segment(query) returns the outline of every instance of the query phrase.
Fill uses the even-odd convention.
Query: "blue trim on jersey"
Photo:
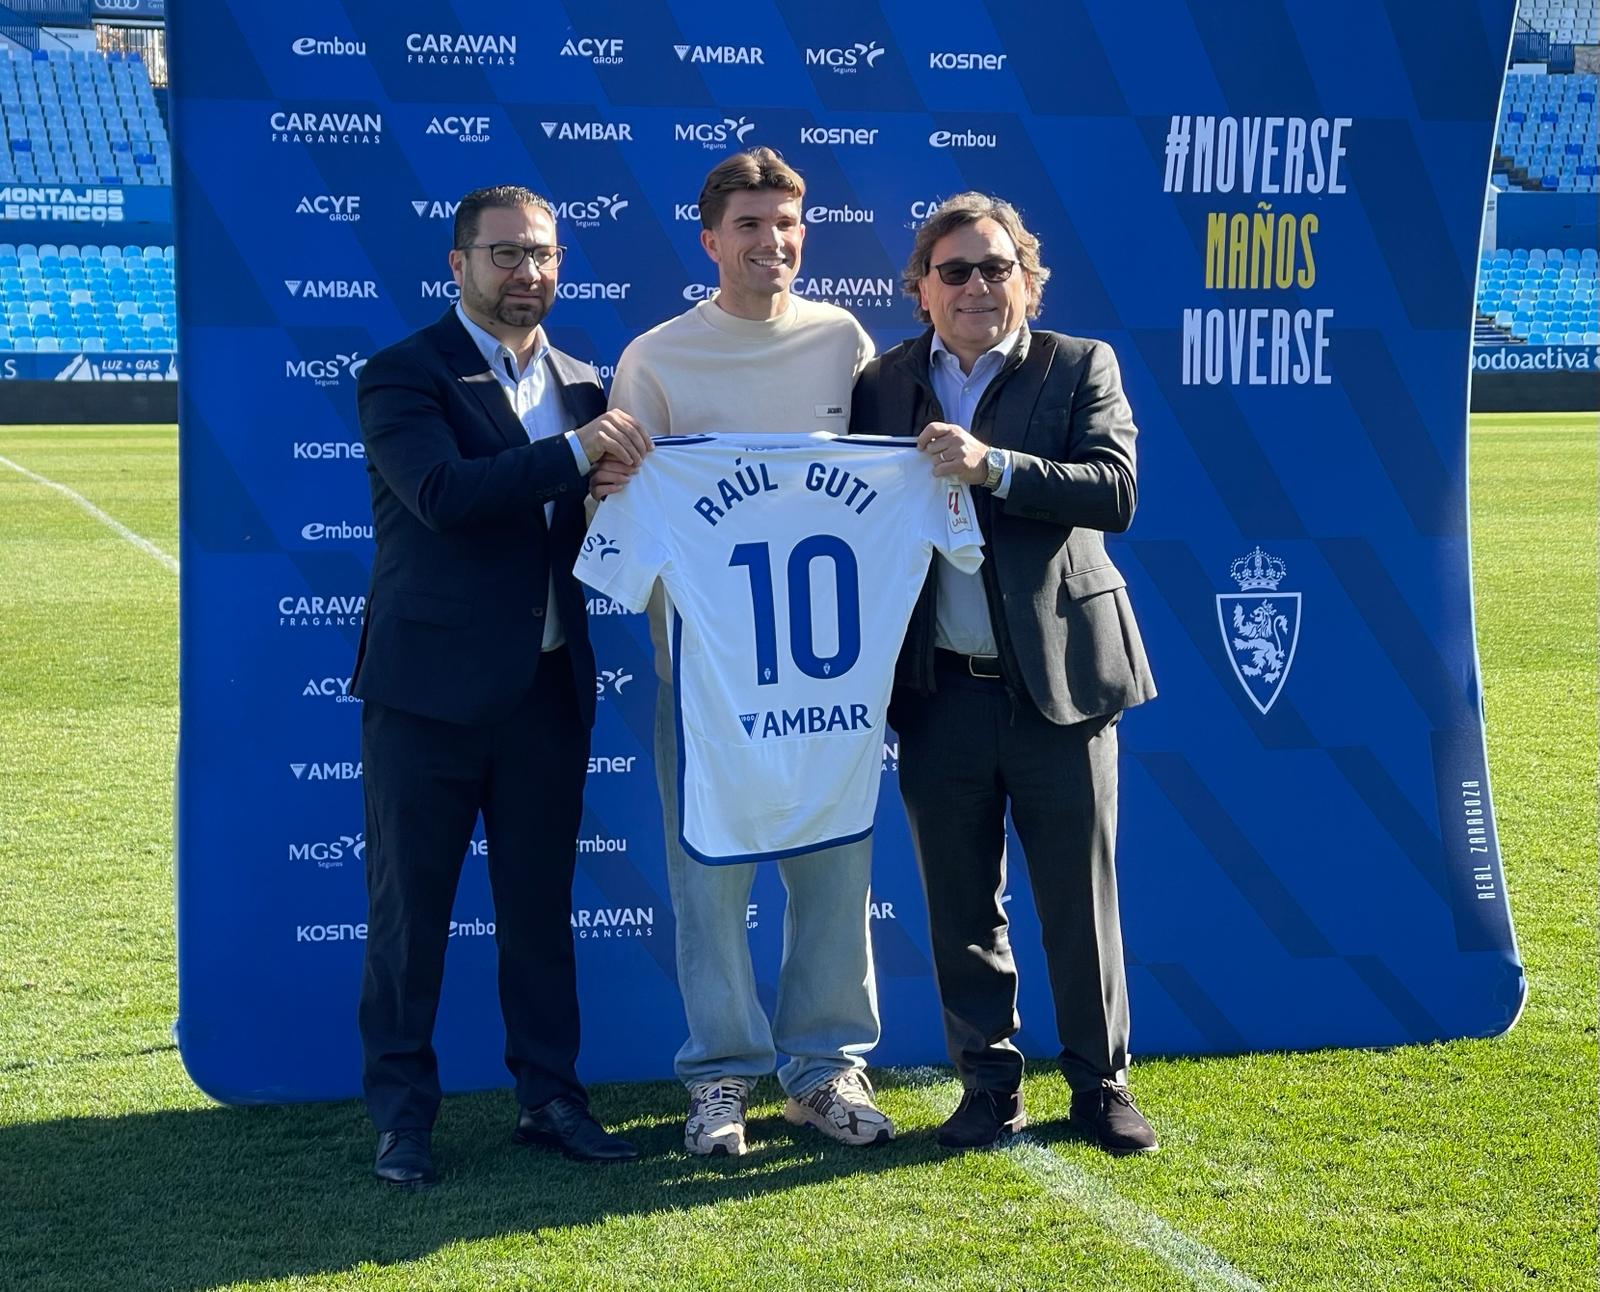
[[[722,856],[710,856],[699,851],[688,842],[684,829],[685,807],[684,793],[686,768],[681,679],[681,654],[682,618],[674,605],[672,633],[672,664],[674,695],[674,721],[678,762],[677,779],[679,822],[679,842],[686,854],[699,863],[709,865],[728,865],[767,861],[779,861],[861,841],[873,833],[873,825],[855,834],[784,850]]]
[[[833,446],[844,447],[853,446],[879,448],[915,448],[917,444],[917,437],[881,436],[855,434],[836,438],[832,442]]]
[[[654,445],[677,446],[711,442],[717,437],[706,434],[696,434],[698,435],[659,436],[651,437]]]

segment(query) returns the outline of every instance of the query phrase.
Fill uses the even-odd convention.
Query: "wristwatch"
[[[987,468],[987,475],[984,481],[984,487],[991,491],[998,487],[1003,477],[1008,461],[1008,454],[1004,449],[992,447],[986,451],[985,460]]]

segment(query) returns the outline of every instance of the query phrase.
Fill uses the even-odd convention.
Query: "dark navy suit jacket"
[[[492,723],[529,691],[540,662],[551,573],[582,715],[592,726],[595,703],[595,672],[582,589],[571,573],[585,532],[585,483],[565,436],[530,442],[502,389],[452,308],[437,322],[371,357],[358,378],[358,404],[371,488],[376,557],[351,690],[359,697],[425,717],[463,724]],[[593,367],[552,348],[546,359],[573,426],[581,426],[606,410],[605,396]],[[545,502],[554,501],[553,521],[546,526]]]

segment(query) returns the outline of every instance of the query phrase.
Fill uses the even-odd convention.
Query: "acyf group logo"
[[[361,197],[357,195],[341,195],[323,194],[314,196],[306,195],[301,197],[295,208],[295,214],[319,216],[334,222],[354,223],[361,219],[360,209]]]
[[[490,118],[485,115],[447,115],[432,117],[424,131],[425,135],[453,137],[458,143],[482,143],[490,141]]]
[[[624,62],[624,41],[620,38],[602,38],[585,37],[567,39],[560,49],[561,56],[579,58],[597,65],[616,65]]]

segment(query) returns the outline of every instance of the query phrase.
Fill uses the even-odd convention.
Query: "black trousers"
[[[1050,723],[1024,696],[1013,706],[1000,680],[973,678],[955,656],[938,651],[937,690],[929,696],[897,691],[892,716],[900,741],[900,782],[929,911],[931,942],[949,1052],[966,1088],[1017,1090],[1025,1064],[1010,1039],[1018,1029],[1017,976],[1002,897],[1006,882],[1005,821],[1008,804],[1023,848],[1042,932],[1057,1019],[1061,1069],[1074,1090],[1093,1089],[1104,1079],[1126,1080],[1129,1020],[1114,861],[1117,777],[1116,715],[1065,726]]]
[[[529,694],[492,725],[460,725],[429,719],[367,701],[362,717],[369,908],[365,963],[358,1016],[364,1055],[363,1083],[370,1116],[379,1130],[431,1127],[441,1099],[433,1038],[452,908],[467,845],[480,811],[483,816],[495,917],[500,1002],[506,1030],[506,1059],[520,1104],[537,1106],[558,1095],[586,1098],[575,1071],[580,1024],[569,910],[590,734],[579,718],[572,671],[563,650],[546,654]]]

